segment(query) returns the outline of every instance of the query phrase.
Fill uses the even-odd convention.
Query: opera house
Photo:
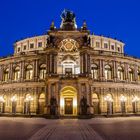
[[[139,101],[140,95],[140,59],[139,59],[125,55],[124,50],[125,44],[118,40],[102,36],[91,34],[84,20],[82,27],[78,28],[76,24],[76,18],[73,12],[68,10],[64,10],[61,15],[62,20],[61,23],[60,28],[56,28],[54,22],[52,22],[50,28],[46,34],[32,37],[21,40],[14,43],[14,55],[0,58],[0,114],[32,114],[66,116],[91,115],[98,114],[119,114],[123,113],[127,114],[132,113],[140,113],[140,105]]]

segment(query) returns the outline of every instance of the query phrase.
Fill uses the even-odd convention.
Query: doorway
[[[92,100],[93,110],[93,114],[99,114],[99,99],[97,94],[95,93],[93,93],[92,96]]]
[[[73,99],[71,98],[65,98],[65,114],[73,114]]]
[[[39,104],[39,109],[38,113],[40,114],[44,114],[45,102],[45,94],[43,92],[42,94],[40,94],[39,98],[39,102],[38,106]]]
[[[63,115],[77,115],[77,91],[74,87],[70,86],[67,86],[63,88],[60,93],[60,114]]]

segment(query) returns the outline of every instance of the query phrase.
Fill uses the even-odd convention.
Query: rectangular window
[[[38,47],[42,47],[42,42],[38,42]]]
[[[26,45],[25,46],[24,44],[23,49],[26,50]]]
[[[120,52],[120,48],[118,46],[118,52]]]
[[[99,48],[100,46],[100,42],[96,42],[96,47]]]
[[[114,50],[114,45],[111,45],[111,49]]]
[[[30,49],[33,49],[34,47],[34,43],[31,43],[30,45]]]
[[[104,48],[108,48],[108,43],[104,43]]]
[[[20,52],[20,48],[18,48],[18,52]]]

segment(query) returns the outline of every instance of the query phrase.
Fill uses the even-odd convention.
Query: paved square
[[[67,119],[49,120],[41,118],[16,118],[10,117],[12,118],[1,117],[0,120],[0,139],[3,140],[139,140],[140,138],[140,132],[139,134],[140,126],[140,117],[117,118],[94,118],[89,120]]]

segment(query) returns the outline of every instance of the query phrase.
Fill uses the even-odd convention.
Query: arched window
[[[118,74],[118,79],[120,80],[124,80],[124,72],[122,67],[118,67],[117,76]]]
[[[17,66],[14,70],[14,79],[15,81],[19,80],[20,76],[20,68],[18,67]]]
[[[33,69],[32,65],[28,65],[26,68],[26,78],[27,80],[31,80],[33,77]]]
[[[8,81],[9,77],[9,69],[6,69],[4,72],[4,81]]]
[[[138,77],[138,81],[140,81],[140,70],[137,71]]]
[[[112,71],[110,66],[109,65],[105,65],[105,72],[104,70],[105,76],[106,81],[107,80],[112,79]]]
[[[46,75],[46,65],[44,64],[43,63],[40,67],[40,77],[39,75],[40,79],[44,79]]]
[[[98,68],[96,64],[92,64],[91,66],[91,70],[92,78],[97,79],[98,79]]]
[[[134,76],[133,78],[134,74],[133,76],[133,71],[130,67],[128,70],[128,79],[131,81],[133,81]]]

